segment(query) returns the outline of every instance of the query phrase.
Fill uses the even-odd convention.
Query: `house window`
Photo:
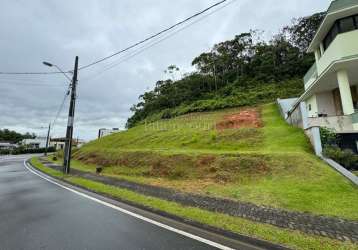
[[[349,17],[347,18],[342,19],[339,21],[340,33],[348,32],[356,29],[355,24],[354,17]]]
[[[340,19],[335,22],[332,27],[327,34],[323,41],[324,49],[326,50],[337,36],[339,34],[352,31],[358,29],[358,16],[356,15],[357,16],[352,16]]]

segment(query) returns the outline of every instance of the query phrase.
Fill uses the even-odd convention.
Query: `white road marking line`
[[[24,165],[29,171],[45,180],[62,188],[81,196],[101,204],[121,212],[136,218],[155,225],[157,226],[176,233],[187,237],[206,244],[222,250],[233,250],[235,249],[220,244],[203,238],[172,227],[137,214],[114,205],[98,199],[65,186],[54,181],[46,177],[34,170],[29,167],[28,166],[25,159],[24,164]]]

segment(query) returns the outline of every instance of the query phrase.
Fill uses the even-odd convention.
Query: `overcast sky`
[[[84,65],[104,56],[111,54],[211,5],[219,0],[143,0],[139,1],[127,0],[64,0],[60,1],[50,0],[1,0],[0,17],[0,71],[49,71],[53,70],[42,65],[41,61],[49,61],[67,70],[73,68],[75,55],[79,56],[80,65]],[[265,30],[267,37],[276,32],[283,26],[289,24],[292,18],[309,15],[327,9],[330,0],[236,0],[231,4],[129,59],[126,57],[135,51],[113,59],[86,70],[80,71],[75,126],[75,136],[87,140],[95,138],[99,128],[124,127],[126,120],[131,114],[129,109],[138,99],[139,95],[153,87],[156,81],[165,78],[164,69],[171,64],[175,64],[184,72],[191,72],[191,60],[202,52],[207,51],[216,43],[232,38],[237,34],[253,29]],[[25,132],[33,132],[44,136],[47,130],[41,129],[54,119],[64,96],[67,84],[63,75],[39,76],[0,76],[0,128],[7,128]],[[53,136],[64,136],[68,109],[66,104],[53,132]],[[116,66],[104,72],[102,71],[112,65]]]

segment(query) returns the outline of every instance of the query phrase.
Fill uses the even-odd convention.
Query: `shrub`
[[[238,80],[234,82],[228,83],[228,85],[214,93],[203,95],[197,98],[190,98],[180,103],[173,107],[161,106],[156,107],[147,112],[146,109],[140,109],[136,110],[134,115],[127,121],[127,127],[130,128],[138,125],[145,120],[152,121],[160,119],[168,119],[189,113],[211,111],[228,108],[247,106],[251,106],[259,104],[274,102],[278,97],[283,98],[287,98],[299,95],[301,93],[302,89],[301,79],[293,79],[275,83],[267,83],[251,79],[247,82],[242,80]]]
[[[209,133],[211,141],[215,142],[216,140],[217,142],[217,133],[214,129],[213,131],[210,131],[210,135]]]
[[[358,155],[354,154],[354,152],[350,150],[341,150],[340,148],[333,146],[329,146],[324,149],[324,155],[334,160],[343,165],[346,169],[351,170],[358,170]]]
[[[336,146],[339,145],[340,138],[339,137],[332,129],[324,128],[320,128],[320,133],[322,144],[324,148],[332,146],[334,147],[338,147]]]
[[[10,154],[15,155],[25,154],[29,154],[44,153],[46,149],[45,148],[33,149],[26,148],[22,147],[17,148],[12,150],[5,149],[7,150],[0,150],[0,155]],[[48,153],[53,152],[55,152],[55,149],[53,147],[49,147],[47,151]]]

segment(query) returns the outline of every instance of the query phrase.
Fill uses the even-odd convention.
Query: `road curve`
[[[0,249],[216,249],[208,245],[132,217],[68,191],[50,183],[31,173],[24,166],[22,157],[5,158],[0,160]]]
[[[214,238],[223,243],[222,238],[206,234],[211,240],[196,236],[190,233],[165,225],[160,227],[159,222],[150,223],[151,219],[145,220],[143,216],[133,216],[133,212],[126,213],[122,207],[109,206],[93,197],[87,197],[81,193],[71,192],[65,188],[50,182],[30,171],[24,164],[24,160],[29,156],[12,156],[4,157],[0,156],[0,250],[25,249],[121,249],[129,250],[134,249],[223,249],[263,249],[263,248],[238,242],[230,242],[231,247],[227,247],[212,240]]]

